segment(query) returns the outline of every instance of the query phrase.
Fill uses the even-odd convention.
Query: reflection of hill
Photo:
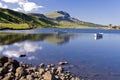
[[[75,35],[69,34],[54,34],[51,36],[47,36],[45,39],[45,41],[56,44],[63,44],[69,42],[70,38],[71,37]]]
[[[0,33],[0,45],[4,45],[13,44],[11,43],[26,41],[24,40],[36,41],[40,40],[40,41],[44,40],[45,37],[49,35],[47,34],[23,34],[9,33]]]
[[[33,41],[44,41],[44,40],[48,42],[58,44],[62,44],[67,42],[71,39],[69,38],[75,36],[71,34],[25,34],[11,33],[0,33],[0,45],[6,45],[11,44],[17,42],[21,42],[26,40]]]

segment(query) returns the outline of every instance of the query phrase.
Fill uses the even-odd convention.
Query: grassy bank
[[[55,25],[51,26],[53,25],[49,26],[45,26],[35,25],[30,25],[26,23],[21,24],[11,23],[0,23],[0,30],[7,30],[5,29],[14,30],[23,30],[27,29],[40,28],[44,27],[45,28],[102,28],[103,29],[107,27],[92,27],[79,25],[69,24]]]
[[[6,29],[19,29],[17,30],[22,29],[29,29],[30,28],[29,25],[24,23],[25,24],[21,24],[9,23],[0,23],[0,28],[1,30]]]

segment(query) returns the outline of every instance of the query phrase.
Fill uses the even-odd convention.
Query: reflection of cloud
[[[19,52],[20,51],[29,52],[35,52],[37,50],[41,50],[43,48],[37,44],[33,44],[29,42],[25,42],[27,43],[14,43],[13,45],[20,48]]]
[[[32,60],[35,59],[35,56],[32,56],[28,57],[28,60]]]
[[[25,43],[23,46],[24,50],[27,52],[35,52],[37,50],[41,50],[42,48],[42,47],[28,43]]]
[[[5,55],[9,57],[20,57],[21,55],[25,55],[29,53],[30,52],[34,52],[38,50],[41,50],[42,48],[39,44],[35,44],[28,42],[24,42],[26,43],[15,43],[11,46],[14,47],[15,47],[15,48],[11,50],[11,48],[9,51],[9,47],[6,47],[5,46],[6,50],[7,51],[3,51],[4,48],[5,47],[2,47],[0,47],[0,50],[4,52],[2,53]],[[35,58],[33,57],[29,57],[30,60]]]
[[[8,51],[3,52],[3,54],[9,57],[20,57],[20,55],[25,54],[25,53],[18,51],[6,50]]]
[[[2,51],[7,48],[9,47],[6,45],[4,46],[0,46],[0,51]]]
[[[0,50],[1,52],[4,48],[5,47],[0,46]]]
[[[19,43],[14,43],[13,45],[19,47],[23,45]]]

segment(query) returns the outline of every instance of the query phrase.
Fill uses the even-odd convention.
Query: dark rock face
[[[74,22],[69,14],[69,13],[62,11],[58,11],[56,12],[63,15],[64,16],[60,16],[55,19],[59,22],[62,21]]]
[[[64,15],[66,17],[70,17],[69,13],[68,13],[64,11],[57,11],[57,13]]]
[[[69,72],[70,71],[65,71],[63,67],[62,66],[66,64],[68,64],[68,62],[64,61],[66,62],[59,62],[59,65],[61,65],[57,67],[56,68],[54,64],[50,64],[46,66],[44,65],[46,64],[42,63],[38,66],[34,66],[26,64],[23,62],[18,62],[15,60],[11,58],[3,57],[5,56],[0,56],[0,80],[80,80],[80,78],[73,76],[74,75]]]

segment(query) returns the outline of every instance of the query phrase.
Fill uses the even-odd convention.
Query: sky
[[[71,16],[83,21],[91,22],[99,24],[107,25],[111,24],[116,25],[120,25],[120,0],[0,0],[0,7],[5,8],[14,9],[12,10],[24,12],[26,13],[31,12],[43,13],[47,13],[55,11],[61,11],[61,10],[69,13]]]

